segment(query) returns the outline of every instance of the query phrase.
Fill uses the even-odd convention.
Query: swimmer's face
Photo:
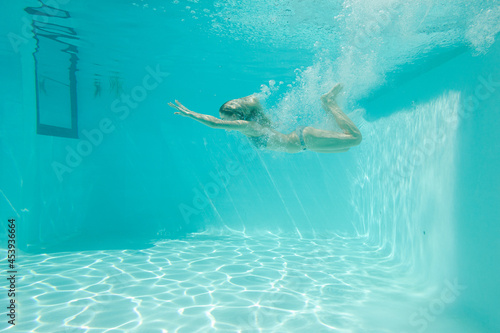
[[[221,119],[230,121],[239,120],[243,119],[243,115],[238,112],[220,112]]]
[[[220,107],[219,111],[221,118],[221,119],[230,121],[241,120],[246,120],[246,111],[245,107],[242,106],[239,100],[232,100],[225,103]]]
[[[222,120],[236,120],[236,115],[233,113],[220,112],[220,116]]]

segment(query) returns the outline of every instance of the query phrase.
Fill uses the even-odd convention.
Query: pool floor
[[[405,272],[405,265],[395,265],[383,252],[364,244],[363,239],[345,239],[338,237],[327,239],[301,239],[271,235],[252,238],[239,235],[212,237],[201,235],[182,240],[161,241],[146,249],[73,252],[37,255],[24,255],[20,260],[23,279],[19,280],[18,322],[16,329],[26,332],[74,333],[82,332],[293,332],[418,332],[417,328],[409,325],[409,318],[428,297]]]

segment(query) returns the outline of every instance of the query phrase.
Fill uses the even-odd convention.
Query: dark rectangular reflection
[[[42,4],[39,8],[29,7],[24,10],[33,15],[33,31],[36,42],[36,49],[34,53],[36,86],[37,124],[37,134],[74,138],[78,138],[78,122],[76,67],[78,59],[76,46],[72,42],[77,39],[75,31],[65,21],[71,17],[68,12]]]

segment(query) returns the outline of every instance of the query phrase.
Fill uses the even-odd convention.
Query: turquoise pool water
[[[500,5],[499,1],[418,1],[407,3],[395,0],[298,1],[168,0],[109,1],[35,0],[6,2],[0,23],[0,204],[2,264],[2,332],[199,332],[492,333],[500,331],[498,258],[500,209],[499,59]],[[301,126],[340,130],[321,108],[320,97],[338,81],[345,86],[338,102],[364,135],[362,143],[343,154],[319,154],[309,151],[293,154],[257,150],[239,133],[212,129],[173,114],[167,103],[176,99],[197,112],[218,116],[219,106],[231,99],[256,93],[278,130],[288,133]],[[15,262],[8,258],[13,229],[7,220],[15,219]]]

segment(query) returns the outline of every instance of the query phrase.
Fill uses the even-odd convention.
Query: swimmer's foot
[[[341,91],[343,89],[343,85],[341,83],[337,83],[329,92],[325,94],[321,97],[321,101],[325,104],[329,104],[333,102],[335,102],[335,100],[337,96]]]

